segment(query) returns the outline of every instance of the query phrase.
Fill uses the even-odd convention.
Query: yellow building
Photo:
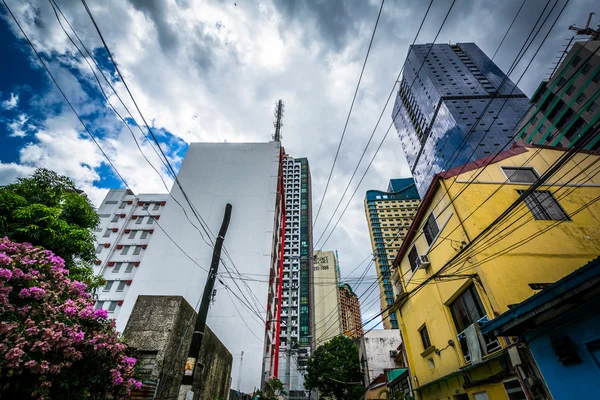
[[[395,302],[391,279],[391,268],[394,258],[398,251],[420,202],[419,194],[412,178],[391,179],[387,192],[375,190],[367,191],[364,203],[375,262],[380,292],[380,302],[381,310],[385,310]],[[384,329],[398,329],[398,322],[395,314],[389,315],[386,310],[382,316]]]
[[[510,363],[507,348],[516,345],[491,336],[484,337],[479,330],[479,326],[536,293],[541,288],[560,279],[600,255],[600,202],[594,202],[600,198],[600,153],[577,153],[533,192],[523,199],[517,208],[493,228],[486,230],[510,205],[560,158],[568,154],[565,150],[518,144],[493,158],[489,157],[437,175],[423,200],[394,263],[393,279],[397,300],[391,311],[397,314],[415,390],[420,399],[484,400],[511,399],[526,399],[524,386],[515,375]]]

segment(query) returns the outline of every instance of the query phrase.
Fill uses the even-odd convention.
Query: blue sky
[[[189,142],[268,141],[272,135],[273,106],[280,97],[286,104],[282,139],[287,152],[296,157],[307,157],[311,165],[314,203],[321,199],[379,7],[379,1],[353,0],[308,1],[268,0],[259,2],[106,0],[90,2],[90,7],[137,101],[175,167],[179,166]],[[35,167],[47,167],[72,178],[98,205],[109,187],[122,186],[43,71],[4,7],[0,7],[0,186],[32,172]],[[136,193],[165,192],[164,186],[137,149],[128,129],[108,108],[89,69],[63,33],[47,0],[7,0],[11,9],[45,59],[66,94],[116,166]],[[385,102],[427,7],[427,1],[410,0],[386,2],[328,194],[314,232],[318,238],[340,199]],[[339,251],[343,277],[371,252],[362,200],[366,189],[386,189],[389,180],[410,174],[397,136],[389,134],[354,199],[345,198],[351,203],[328,243],[330,249]],[[493,55],[522,0],[490,1],[458,0],[437,42],[476,42],[485,53]],[[584,24],[590,11],[600,12],[595,0],[571,0],[519,86],[526,94],[531,95],[572,33],[566,29],[571,24]],[[74,28],[108,75],[130,111],[134,109],[121,82],[117,80],[86,12],[79,1],[57,1]],[[542,0],[528,0],[494,61],[506,72],[546,2]],[[436,0],[416,43],[431,43],[452,0]],[[361,176],[392,119],[388,109],[359,170]],[[163,177],[168,176],[149,143],[133,125],[144,152]],[[549,26],[549,22],[511,77],[515,82]],[[376,298],[369,297],[365,318],[379,311]],[[119,105],[111,93],[110,102]],[[362,267],[353,274],[361,275]]]

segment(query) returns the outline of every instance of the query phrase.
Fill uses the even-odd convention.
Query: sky
[[[381,3],[374,0],[255,1],[189,0],[88,0],[89,6],[138,104],[175,170],[179,168],[189,142],[266,142],[272,137],[274,103],[280,98],[286,103],[282,132],[285,151],[294,157],[308,157],[312,174],[314,212],[319,207]],[[135,193],[167,192],[161,176],[170,188],[172,182],[156,153],[135,124],[142,122],[119,79],[80,0],[55,0],[94,58],[82,57],[61,28],[49,1],[5,0],[65,94],[118,172]],[[4,6],[0,7],[0,185],[8,184],[42,166],[68,176],[99,206],[108,188],[124,185],[52,82]],[[353,110],[314,233],[319,238],[339,201],[377,122],[429,3],[422,0],[389,0],[385,2]],[[363,203],[367,189],[386,190],[389,179],[411,175],[398,138],[393,129],[383,143],[354,198],[349,199],[391,122],[391,101],[332,225],[349,201],[349,206],[323,250],[338,250],[342,276],[358,277],[365,269],[355,267],[372,252]],[[486,53],[493,56],[523,0],[456,0],[436,43],[474,42]],[[516,82],[563,4],[569,3],[518,86],[529,96],[550,71],[571,35],[568,25],[584,25],[589,12],[600,12],[595,0],[552,0],[550,6],[559,1],[551,17],[510,78]],[[494,61],[506,72],[547,1],[527,0]],[[416,43],[432,43],[452,0],[434,0]],[[87,62],[97,62],[132,114],[128,113],[101,75],[97,75],[110,102],[125,119],[125,124],[108,105]],[[365,321],[379,312],[378,291],[362,296],[363,317]],[[364,294],[376,273],[371,266],[364,283],[354,291]],[[151,168],[134,143],[135,135],[143,152],[158,173]],[[78,45],[65,20],[61,20]]]

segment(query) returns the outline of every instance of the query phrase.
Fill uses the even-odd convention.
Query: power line
[[[339,142],[334,159],[327,181],[317,212],[316,216],[312,224],[313,228],[317,221],[327,192],[334,169],[340,150],[346,131],[353,108],[357,95],[363,75],[370,52],[381,15],[385,0],[382,0],[374,27],[362,67],[350,107]]]
[[[395,119],[399,112],[401,108],[399,108],[398,111],[394,117],[383,138],[370,161],[354,191],[344,209],[340,215],[334,226],[327,237],[325,241],[321,246],[322,249],[335,230],[339,222],[345,213],[348,207],[361,184],[369,169],[382,146],[389,133]],[[455,4],[456,0],[453,0],[448,10],[433,41],[434,43],[437,39],[443,28]],[[433,45],[429,47],[428,51],[415,76],[411,85],[412,86],[416,81],[418,74],[422,68],[425,63],[430,52],[433,47]],[[397,83],[395,81],[392,91]],[[344,199],[340,199],[340,203],[341,201]]]
[[[384,106],[380,114],[377,122],[362,153],[350,179],[343,192],[338,203],[322,233],[315,244],[317,246],[333,219],[354,178],[370,144],[374,136],[391,98],[395,90],[396,84],[400,78],[404,68],[404,64],[396,79]],[[433,4],[433,0],[431,0],[415,36],[412,43],[414,45],[420,33],[428,14],[432,4]]]

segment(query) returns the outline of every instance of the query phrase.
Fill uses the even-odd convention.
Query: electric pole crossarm
[[[195,325],[182,380],[182,385],[192,385],[197,366],[197,358],[199,354],[205,329],[207,316],[218,270],[224,238],[229,225],[232,209],[232,205],[228,203],[226,206],[223,221],[214,245],[213,254],[209,271],[203,293],[200,307]]]

